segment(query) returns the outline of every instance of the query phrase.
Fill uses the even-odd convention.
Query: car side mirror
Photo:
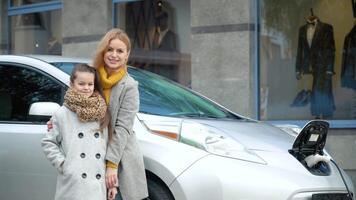
[[[31,105],[28,114],[34,116],[52,116],[56,110],[57,110],[61,107],[60,106],[58,103],[50,102],[37,102],[32,104]]]

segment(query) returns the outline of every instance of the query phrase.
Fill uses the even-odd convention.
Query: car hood
[[[295,137],[276,127],[272,125],[261,122],[252,121],[248,120],[229,120],[207,119],[174,118],[170,117],[155,116],[144,114],[140,114],[139,117],[150,129],[155,129],[155,130],[169,127],[170,131],[175,130],[179,131],[182,121],[187,122],[194,122],[202,124],[208,127],[212,127],[216,130],[219,130],[219,134],[226,136],[228,136],[233,139],[244,145],[247,149],[252,150],[270,151],[279,152],[286,152],[292,148]]]
[[[201,121],[201,123],[210,126],[212,126],[222,131],[227,135],[237,141],[244,145],[247,149],[252,150],[259,150],[270,151],[285,152],[292,148],[295,137],[272,125],[260,122],[248,121]]]

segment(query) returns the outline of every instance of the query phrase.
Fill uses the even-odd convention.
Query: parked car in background
[[[137,134],[140,146],[143,152],[150,196],[150,200],[235,200],[240,199],[259,200],[263,199],[286,200],[347,199],[354,192],[354,188],[348,176],[332,162],[322,160],[309,167],[306,158],[314,154],[328,156],[324,149],[329,124],[324,121],[311,121],[298,134],[287,128],[282,129],[265,123],[249,119],[234,113],[203,96],[193,91],[159,76],[130,66],[128,72],[139,82],[140,100],[140,110],[135,119],[134,130]],[[27,56],[0,55],[0,64],[0,199],[48,200],[54,197],[56,178],[56,172],[46,159],[41,148],[40,141],[47,130],[46,123],[50,115],[63,103],[63,96],[69,84],[69,74],[75,63],[88,63],[86,59],[31,55]]]

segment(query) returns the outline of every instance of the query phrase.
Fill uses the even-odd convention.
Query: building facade
[[[233,111],[248,117],[276,124],[294,124],[300,126],[313,119],[326,119],[331,125],[327,145],[329,151],[356,183],[356,97],[356,55],[353,44],[356,45],[355,10],[355,1],[351,0],[294,0],[288,1],[278,0],[95,0],[4,0],[0,2],[0,54],[48,54],[70,56],[89,57],[93,56],[97,43],[106,31],[113,27],[118,27],[126,30],[132,42],[131,65],[152,71],[191,88],[218,102]]]

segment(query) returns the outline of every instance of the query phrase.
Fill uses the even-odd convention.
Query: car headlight
[[[147,129],[149,131],[153,134],[157,135],[201,149],[215,155],[251,162],[262,164],[267,164],[265,161],[253,152],[248,150],[246,147],[239,142],[227,136],[223,131],[211,126],[202,124],[200,123],[182,120],[183,121],[177,122],[176,120],[172,121],[145,121],[141,120],[141,121]]]
[[[245,148],[242,144],[237,141],[232,139],[224,134],[225,135],[220,134],[222,131],[210,126],[204,125],[199,123],[191,122],[187,122],[183,121],[181,124],[179,139],[180,142],[193,146],[206,151],[213,154],[226,157],[252,162],[263,164],[267,164],[264,160],[254,153]]]

